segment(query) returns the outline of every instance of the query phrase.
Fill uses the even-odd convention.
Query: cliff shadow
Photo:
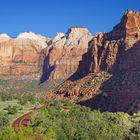
[[[115,69],[111,72],[112,76],[106,81],[102,83],[101,88],[100,86],[101,93],[92,98],[85,101],[79,102],[78,104],[86,106],[92,108],[90,109],[95,109],[103,111],[116,112],[118,111],[131,113],[140,110],[140,107],[135,104],[135,105],[133,105],[136,100],[140,100],[140,41],[137,41],[129,50],[125,51],[120,55],[118,55],[118,59],[114,65]],[[135,110],[136,111],[129,109],[133,107],[134,106]]]
[[[90,72],[90,68],[92,60],[92,53],[90,52],[93,52],[89,50],[92,48],[88,48],[87,52],[82,55],[82,59],[79,63],[79,65],[75,73],[71,75],[68,79],[68,80],[73,81],[78,80],[84,77]]]
[[[50,49],[48,55],[47,56],[43,55],[46,56],[42,58],[44,58],[42,68],[42,74],[40,78],[40,83],[38,84],[41,84],[45,82],[45,81],[49,79],[51,73],[55,68],[55,66],[50,66],[49,63],[49,53],[50,53],[52,49]],[[43,52],[42,51],[42,53],[43,53]],[[42,54],[41,53],[41,55],[42,55]]]

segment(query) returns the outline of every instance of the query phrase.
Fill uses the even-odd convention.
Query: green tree
[[[13,114],[17,113],[18,111],[18,107],[16,106],[10,106],[10,105],[6,108],[4,109],[7,110],[7,113],[12,115]]]
[[[9,124],[9,120],[8,115],[4,112],[0,112],[0,130],[5,129]]]

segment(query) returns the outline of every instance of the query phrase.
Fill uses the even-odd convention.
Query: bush
[[[2,130],[6,128],[9,124],[9,119],[7,114],[3,112],[0,112],[0,130]]]
[[[130,116],[124,113],[110,113],[108,112],[102,113],[98,111],[92,111],[88,108],[73,104],[67,101],[49,101],[46,105],[46,107],[41,113],[34,115],[34,119],[32,119],[32,126],[35,127],[35,131],[39,131],[39,129],[43,130],[39,132],[41,132],[48,136],[48,132],[50,133],[50,129],[52,133],[49,136],[51,135],[55,136],[57,140],[97,140],[99,139],[112,140],[124,139],[130,131],[131,123]]]
[[[8,111],[6,112],[11,115],[12,115],[18,112],[18,107],[16,106],[10,106],[10,105],[6,108],[4,109]]]
[[[13,99],[12,95],[3,93],[1,93],[0,96],[1,100],[4,101],[11,101]]]

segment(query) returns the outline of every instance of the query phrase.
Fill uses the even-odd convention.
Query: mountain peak
[[[134,10],[127,9],[125,12],[125,15],[134,14],[140,14],[138,11],[134,11]]]
[[[11,39],[11,37],[5,33],[1,34],[0,35],[0,41],[5,41]]]
[[[17,39],[29,39],[39,41],[37,42],[41,43],[42,47],[43,48],[47,47],[47,42],[46,44],[47,40],[47,37],[43,36],[39,34],[36,34],[32,32],[22,32],[24,33],[20,33],[17,37]]]
[[[68,37],[72,32],[72,34],[75,33],[86,34],[90,34],[88,29],[86,27],[80,26],[73,26],[69,28],[67,32]]]

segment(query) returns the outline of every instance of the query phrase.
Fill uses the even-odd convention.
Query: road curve
[[[30,109],[32,110],[28,112],[19,117],[15,120],[12,122],[12,126],[13,128],[17,128],[21,126],[28,126],[31,116],[33,112],[38,112],[45,106],[41,106],[41,107]]]
[[[28,122],[29,123],[32,112],[32,111],[29,112],[21,116],[12,122],[12,126],[13,128],[17,128],[21,126],[28,126]]]

